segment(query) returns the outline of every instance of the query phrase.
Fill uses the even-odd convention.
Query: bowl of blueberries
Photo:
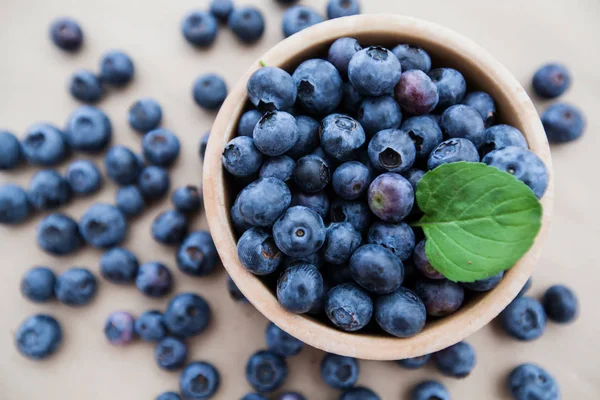
[[[537,112],[522,86],[498,61],[472,41],[444,27],[418,19],[388,15],[363,15],[332,20],[303,30],[275,46],[255,63],[230,93],[212,128],[204,165],[204,201],[210,229],[223,264],[242,293],[265,316],[283,330],[310,345],[332,353],[366,359],[393,360],[422,356],[452,346],[492,321],[518,294],[533,271],[550,223],[552,207],[552,168],[547,138]]]

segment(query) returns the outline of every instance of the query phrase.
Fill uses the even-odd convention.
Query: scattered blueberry
[[[119,145],[115,145],[108,150],[104,158],[104,165],[106,173],[111,180],[120,185],[129,185],[136,182],[143,167],[138,158],[138,156],[125,146]]]
[[[372,46],[361,50],[354,55],[349,63],[348,72],[349,80],[359,93],[369,96],[379,96],[391,93],[401,77],[401,66],[399,60],[392,52],[385,48],[378,46]],[[377,70],[377,74],[372,72]]]
[[[196,276],[204,276],[213,272],[220,260],[214,243],[209,232],[203,231],[196,231],[191,233],[186,237],[177,251],[176,258],[178,268],[183,272],[189,275]]]
[[[210,131],[208,131],[202,136],[199,147],[199,154],[202,161],[203,163],[204,161],[205,155],[208,144],[208,142],[210,135]]]
[[[435,317],[444,317],[452,314],[462,306],[464,299],[464,288],[457,283],[446,280],[418,280],[414,289],[416,294],[419,296],[425,305],[428,315]]]
[[[406,131],[395,129],[388,129],[379,132],[372,138],[368,145],[368,153],[371,164],[380,170],[401,173],[406,171],[413,166],[416,158],[416,149],[412,139]]]
[[[350,223],[343,222],[341,223],[332,223],[327,230],[326,242],[323,248],[325,260],[330,263],[338,265],[348,262],[353,253],[362,244],[362,238],[360,233],[356,231]]]
[[[569,323],[575,320],[578,314],[578,302],[576,297],[572,290],[563,285],[553,285],[544,294],[542,301],[547,317],[551,320],[560,323]]]
[[[135,68],[131,58],[123,52],[118,50],[112,50],[104,54],[100,62],[100,77],[103,83],[119,87],[125,86],[127,84],[133,79]]]
[[[134,318],[130,313],[122,311],[118,311],[109,315],[104,326],[104,333],[109,343],[118,346],[129,345],[135,338],[134,325]]]
[[[231,298],[235,301],[241,303],[248,304],[249,302],[247,299],[240,290],[232,279],[228,275],[227,284],[228,291],[229,293]]]
[[[527,149],[528,145],[527,141],[521,132],[516,128],[509,125],[500,124],[487,128],[484,137],[484,142],[479,151],[484,155],[492,151],[511,146],[515,146]]]
[[[211,310],[209,305],[204,298],[194,293],[180,293],[171,299],[164,314],[164,321],[169,331],[173,334],[179,337],[190,337],[198,335],[206,329],[211,319]]]
[[[283,33],[286,38],[307,28],[323,21],[323,17],[318,12],[312,8],[307,6],[295,6],[287,9],[284,13],[282,19],[282,29]]]
[[[265,333],[265,340],[269,350],[283,357],[291,357],[297,355],[303,350],[304,346],[303,342],[295,338],[279,328],[274,323],[270,322],[267,327]]]
[[[163,315],[160,311],[154,310],[150,310],[143,313],[135,320],[134,327],[135,333],[144,341],[156,342],[160,341],[166,337],[168,332],[165,324]]]
[[[428,380],[420,383],[413,388],[411,392],[411,400],[429,400],[433,399],[438,400],[451,400],[450,394],[445,386],[438,381]]]
[[[331,19],[343,17],[360,14],[360,4],[358,0],[329,0],[327,7],[327,15],[328,19]]]
[[[54,298],[54,289],[56,277],[53,271],[46,267],[34,267],[26,272],[21,281],[20,290],[24,297],[34,302],[43,303],[41,302],[46,302]]]
[[[273,67],[264,67],[257,70],[249,79],[247,85],[248,96],[252,104],[262,111],[287,110],[293,107],[297,98],[297,91],[296,84],[291,75],[282,69]]]
[[[23,156],[22,153],[21,146],[17,138],[11,133],[7,131],[0,130],[0,170],[9,170],[14,168],[20,163]]]
[[[357,285],[353,283],[345,283],[329,289],[325,306],[325,311],[328,317],[334,325],[343,330],[351,332],[359,330],[366,326],[370,322],[373,312],[373,303],[369,295]]]
[[[364,288],[373,293],[378,294],[385,294],[393,292],[399,288],[403,279],[403,267],[401,262],[391,251],[384,247],[372,244],[367,244],[360,247],[355,251],[350,260],[350,269],[353,279]]]
[[[320,59],[310,59],[302,63],[297,67],[292,76],[297,88],[297,101],[299,105],[311,115],[326,115],[334,111],[342,101],[343,93],[343,82],[339,72],[332,64],[327,61]]]
[[[34,174],[30,181],[27,193],[27,197],[30,205],[35,209],[40,210],[52,210],[66,204],[70,201],[72,194],[70,185],[59,173],[54,170],[45,169],[39,171]]]
[[[179,140],[175,134],[168,130],[159,128],[149,132],[145,135],[142,141],[142,148],[145,161],[152,165],[156,165],[166,167],[172,165],[179,155],[180,149],[180,144]]]
[[[347,79],[348,73],[348,66],[351,59],[356,53],[362,49],[362,47],[356,39],[348,37],[343,37],[333,42],[328,51],[328,55],[327,60],[336,67],[343,78]]]
[[[291,194],[286,184],[275,178],[261,178],[247,186],[240,192],[234,203],[233,207],[238,209],[240,216],[245,223],[255,226],[264,227],[271,226],[288,207],[291,201]]]
[[[271,177],[276,178],[284,182],[288,182],[292,179],[295,165],[295,161],[288,156],[283,155],[267,159],[262,166],[259,172],[259,177],[264,178]]]
[[[547,400],[558,400],[561,398],[560,389],[555,379],[546,371],[535,364],[527,363],[518,366],[512,370],[507,380],[507,386],[515,400],[528,400],[532,399]]]
[[[52,213],[41,220],[37,227],[37,242],[40,248],[49,253],[56,255],[65,255],[73,253],[81,247],[83,243],[83,239],[80,233],[78,223],[68,216],[60,213]]]
[[[167,194],[170,187],[170,179],[168,173],[164,168],[156,166],[148,166],[143,169],[140,174],[138,180],[138,187],[144,198],[148,200],[156,200],[161,198]]]
[[[182,213],[189,214],[196,213],[201,209],[202,203],[202,196],[197,186],[190,185],[186,185],[178,188],[174,191],[171,197],[171,200],[175,209]]]
[[[395,291],[386,295],[381,296],[375,299],[375,318],[380,327],[388,333],[394,336],[404,338],[414,336],[424,328],[426,320],[426,309],[422,301],[411,291],[402,287]]]
[[[103,178],[99,170],[95,164],[88,160],[77,160],[68,165],[65,175],[65,177],[73,193],[84,195],[88,195],[97,192],[101,187],[103,183]]]
[[[467,139],[461,138],[456,138],[442,141],[430,154],[427,163],[428,170],[432,170],[439,166],[444,164],[462,161],[469,162],[479,162],[480,160],[477,149],[473,143]]]
[[[326,354],[321,363],[321,376],[324,382],[331,387],[337,389],[347,389],[354,386],[358,379],[360,370],[358,360],[354,358],[331,354]]]
[[[30,206],[26,192],[20,187],[14,184],[4,184],[0,186],[0,224],[17,224],[26,220],[29,215],[30,210]]]
[[[88,244],[94,247],[101,248],[110,248],[118,245],[124,240],[127,233],[127,222],[122,212],[114,206],[103,203],[97,203],[89,208],[82,216],[79,223],[79,228],[82,236]]]
[[[405,223],[395,223],[375,222],[369,229],[367,236],[367,242],[371,244],[376,244],[384,247],[388,249],[402,261],[409,260],[413,253],[415,246],[415,234],[411,227]]]
[[[209,363],[196,361],[191,363],[186,366],[181,374],[179,382],[180,391],[183,397],[183,398],[191,400],[200,400],[212,398],[217,391],[220,385],[220,376],[218,371],[214,366]]]
[[[417,369],[421,368],[427,364],[431,358],[431,354],[424,354],[426,355],[416,357],[398,360],[396,362],[401,366],[404,368],[409,369]]]
[[[104,93],[103,81],[91,71],[84,69],[79,69],[74,72],[69,81],[69,92],[74,98],[82,102],[89,103],[95,103],[100,100]]]
[[[166,337],[157,344],[154,353],[156,362],[160,368],[169,371],[173,371],[179,369],[184,365],[188,355],[187,345],[182,341],[173,337]]]
[[[584,132],[586,125],[586,121],[581,110],[575,106],[565,103],[556,103],[546,109],[541,118],[545,131],[549,141],[555,143],[563,143],[572,141],[578,139]]]
[[[355,387],[347,390],[339,396],[339,400],[381,400],[381,398],[374,392],[370,389],[363,387]]]
[[[73,267],[64,272],[57,277],[55,285],[55,297],[62,303],[71,306],[81,306],[86,305],[92,301],[97,291],[97,281],[95,276],[88,270],[83,268]]]
[[[126,249],[116,247],[105,252],[100,259],[100,272],[103,277],[113,283],[122,284],[135,282],[136,277],[138,272],[139,264],[137,257],[130,251]]]
[[[15,334],[15,340],[18,351],[24,356],[34,360],[39,360],[47,358],[56,352],[62,343],[62,329],[60,324],[54,317],[44,314],[36,314],[29,317],[21,323]]]
[[[227,87],[222,77],[214,73],[211,73],[200,76],[195,82],[193,88],[193,98],[197,105],[207,110],[214,111],[219,109],[227,96]]]
[[[111,141],[112,135],[112,127],[109,119],[106,114],[96,107],[85,105],[77,109],[70,115],[65,132],[65,136],[67,141],[72,148],[79,151],[90,153],[96,153],[105,149]]]
[[[532,86],[536,94],[541,97],[549,99],[558,97],[565,93],[571,84],[571,75],[567,68],[564,65],[556,63],[549,63],[539,68],[535,73],[532,80]]]
[[[140,265],[138,271],[135,281],[136,287],[144,294],[150,297],[163,297],[171,291],[173,284],[173,278],[169,269],[163,264],[159,262],[147,262],[147,263]]]
[[[141,133],[145,133],[157,128],[160,124],[162,119],[162,109],[159,103],[155,100],[151,98],[143,98],[133,103],[128,112],[128,120],[131,127],[135,130]]]
[[[180,396],[177,393],[173,392],[165,392],[161,394],[154,400],[182,400]]]
[[[251,6],[235,8],[228,20],[228,26],[239,40],[245,43],[251,44],[257,42],[263,35],[265,28],[265,21],[262,12],[258,9]]]
[[[256,275],[268,275],[275,271],[281,264],[283,257],[271,236],[263,230],[258,228],[251,228],[242,235],[239,240],[237,246],[238,257],[241,263],[247,270]]]
[[[232,0],[211,0],[209,8],[211,14],[216,18],[223,22],[227,22],[230,15],[234,9],[234,4]]]
[[[538,338],[542,336],[545,330],[546,324],[546,316],[544,308],[540,302],[528,296],[524,296],[516,299],[506,307],[500,316],[500,320],[505,331],[511,336],[519,340],[530,341]]]
[[[384,96],[367,98],[363,101],[357,113],[358,120],[368,135],[371,136],[382,130],[399,128],[402,121],[402,113],[398,104],[392,96]]]
[[[284,358],[271,351],[262,350],[253,354],[249,359],[246,365],[246,378],[249,384],[257,391],[261,393],[271,392],[280,388],[284,383],[288,374],[288,368]]]
[[[65,135],[59,129],[52,125],[45,123],[39,123],[29,127],[26,132],[21,144],[22,151],[25,158],[32,165],[53,166],[64,160],[68,152],[68,146],[65,140]]]
[[[331,204],[330,211],[330,217],[332,222],[349,222],[359,232],[364,232],[369,227],[371,220],[371,212],[368,205],[361,201],[349,201],[337,199]]]
[[[315,266],[308,264],[297,264],[286,269],[280,277],[277,284],[277,298],[282,307],[291,312],[298,314],[306,313],[315,307],[322,298],[324,291],[324,285],[322,276]]]
[[[75,52],[80,49],[81,45],[82,45],[84,36],[81,28],[77,21],[67,17],[63,17],[53,21],[50,27],[50,38],[55,45],[61,49],[70,52]]]
[[[427,74],[430,71],[432,62],[428,53],[423,48],[408,44],[400,44],[392,49],[392,53],[397,57],[401,64],[403,71],[415,70],[419,70]]]
[[[438,90],[439,100],[436,109],[443,110],[453,105],[460,103],[466,92],[466,82],[462,74],[457,70],[450,68],[438,68],[430,71],[428,74],[431,79],[436,85]]]
[[[458,343],[433,354],[433,357],[435,364],[440,372],[444,375],[452,377],[461,378],[467,377],[475,366],[476,362],[476,357],[475,352],[472,346],[466,342],[462,341]]]
[[[438,91],[438,87],[427,74],[420,70],[415,69],[413,70],[405,71],[401,76],[399,81],[395,88],[394,92],[399,105],[407,112],[414,115],[421,115],[429,113],[438,105],[440,97]]]
[[[472,291],[479,292],[486,292],[491,290],[497,286],[501,281],[504,275],[504,271],[501,272],[488,278],[471,282],[470,283],[466,282],[460,283],[463,287]]]
[[[193,11],[186,15],[181,24],[181,30],[186,40],[194,46],[202,48],[210,46],[216,39],[218,32],[218,23],[214,16],[204,11]]]
[[[295,118],[289,113],[282,111],[270,111],[265,113],[256,125],[253,132],[254,145],[264,154],[270,156],[279,156],[284,154],[294,146],[298,138],[298,127]]]
[[[227,171],[233,175],[239,177],[247,177],[257,173],[263,162],[263,155],[256,147],[252,138],[245,136],[238,136],[229,141],[225,147],[222,156],[222,162]]]
[[[355,157],[358,151],[363,145],[366,139],[366,134],[359,122],[348,116],[341,114],[332,114],[323,119],[320,130],[321,138],[321,147],[328,156],[332,157],[338,161],[346,161]]]
[[[297,392],[284,392],[277,397],[277,400],[308,400],[303,395]]]
[[[118,208],[124,215],[128,217],[132,217],[139,216],[143,211],[145,207],[144,199],[142,194],[137,186],[129,185],[131,186],[124,186],[118,189],[116,195],[115,203]]]
[[[264,114],[257,110],[250,110],[241,115],[239,122],[237,130],[238,136],[247,136],[251,138],[253,137],[253,132],[256,125],[263,115]]]
[[[240,399],[243,400],[268,400],[267,398],[259,394],[255,393],[249,393]]]
[[[475,109],[481,116],[484,122],[485,127],[487,128],[495,124],[496,111],[495,103],[492,97],[488,94],[484,92],[480,91],[468,92],[462,101],[462,103]]]

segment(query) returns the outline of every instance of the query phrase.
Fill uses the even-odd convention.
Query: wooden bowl
[[[393,360],[419,356],[445,348],[465,338],[489,323],[513,300],[530,276],[539,257],[549,229],[552,207],[553,189],[551,159],[547,139],[538,114],[526,92],[516,79],[486,51],[467,38],[439,25],[413,18],[391,15],[362,15],[328,21],[305,30],[281,42],[260,58],[266,65],[280,67],[291,71],[304,60],[323,55],[330,44],[338,38],[347,36],[357,38],[363,46],[378,44],[390,46],[400,43],[409,43],[425,48],[432,57],[434,66],[454,67],[462,72],[470,86],[486,91],[496,100],[499,120],[516,127],[524,133],[532,150],[545,162],[550,174],[550,182],[542,202],[544,209],[542,228],[532,248],[505,276],[501,283],[492,291],[474,298],[453,315],[427,324],[424,330],[413,338],[403,339],[380,335],[343,332],[308,316],[289,313],[280,307],[275,296],[258,278],[246,271],[238,260],[236,246],[236,235],[229,220],[229,211],[233,200],[221,161],[221,154],[227,142],[235,136],[239,118],[247,106],[246,83],[253,72],[260,68],[259,61],[255,62],[233,89],[221,109],[212,129],[204,164],[204,200],[209,226],[223,264],[238,287],[251,303],[264,315],[282,329],[311,346],[336,354],[374,360]]]

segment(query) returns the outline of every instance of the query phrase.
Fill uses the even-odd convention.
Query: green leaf
[[[425,174],[417,186],[416,197],[418,206],[425,213],[424,217],[412,225],[422,227],[427,239],[425,250],[430,263],[449,280],[467,282],[484,279],[510,268],[530,249],[541,227],[542,206],[530,188],[510,174],[493,167],[480,163],[457,162],[443,165]]]
[[[262,60],[260,60],[259,63],[261,66],[262,67],[267,67],[267,64]]]

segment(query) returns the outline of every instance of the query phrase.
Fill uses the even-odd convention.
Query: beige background
[[[520,362],[531,361],[541,364],[558,379],[565,399],[600,399],[600,324],[597,319],[599,270],[597,248],[600,235],[597,176],[600,120],[598,113],[600,86],[598,39],[600,35],[600,3],[593,0],[508,0],[500,2],[479,0],[427,1],[363,0],[364,12],[399,13],[439,22],[476,40],[506,65],[525,85],[539,63],[556,59],[568,64],[574,76],[574,86],[564,98],[582,107],[588,118],[588,129],[582,141],[553,148],[556,182],[555,221],[531,293],[538,297],[549,284],[563,282],[577,290],[583,314],[574,326],[549,325],[544,337],[530,344],[512,341],[491,325],[468,339],[477,349],[478,365],[470,378],[459,381],[442,378],[455,399],[507,399],[504,383],[507,372]],[[212,71],[223,73],[230,87],[251,62],[281,39],[280,23],[282,10],[271,0],[237,1],[259,6],[267,16],[267,34],[256,46],[241,46],[226,29],[222,29],[214,46],[206,51],[195,50],[185,42],[178,29],[183,14],[195,7],[205,8],[207,1],[122,0],[0,0],[0,126],[20,135],[33,122],[48,121],[63,127],[70,112],[77,106],[65,89],[68,76],[78,67],[95,69],[103,51],[117,47],[131,54],[136,64],[136,81],[123,91],[111,91],[100,104],[113,120],[115,141],[139,149],[140,138],[126,124],[128,105],[141,96],[153,96],[164,106],[164,126],[175,131],[183,142],[182,154],[171,175],[173,186],[201,182],[201,166],[197,156],[197,144],[202,134],[210,128],[214,115],[198,110],[191,98],[191,84],[200,73]],[[28,223],[11,229],[0,225],[0,316],[0,400],[111,399],[115,400],[150,399],[166,389],[176,389],[178,374],[160,371],[153,360],[153,346],[142,342],[123,349],[108,346],[101,331],[106,317],[112,310],[123,309],[138,314],[149,308],[163,309],[167,300],[146,299],[133,287],[117,287],[102,280],[96,301],[88,307],[72,309],[57,304],[35,305],[21,298],[18,288],[21,275],[33,265],[48,265],[58,272],[75,265],[86,266],[98,273],[99,251],[88,249],[68,258],[55,258],[41,252],[34,243],[38,215]],[[153,216],[170,205],[165,200],[132,224],[126,246],[138,254],[141,261],[160,260],[174,268],[177,290],[196,290],[207,298],[214,311],[214,320],[207,333],[190,341],[192,359],[213,361],[223,376],[217,399],[237,399],[250,389],[244,379],[244,364],[251,353],[264,346],[263,333],[267,321],[251,307],[233,303],[226,292],[224,271],[203,279],[188,278],[175,270],[173,250],[154,243],[148,230]],[[38,312],[51,312],[62,322],[65,335],[64,347],[51,359],[37,364],[21,357],[13,347],[13,333],[25,316]],[[425,377],[441,378],[431,367],[421,371],[406,371],[391,363],[362,361],[360,383],[372,387],[384,399],[407,399],[409,388]],[[300,390],[311,400],[332,400],[338,397],[320,381],[318,366],[323,353],[308,348],[300,356],[290,360],[290,374],[286,388]],[[55,17],[69,14],[80,21],[86,34],[84,51],[69,56],[53,48],[47,37],[48,23]],[[76,199],[65,211],[77,218],[93,201],[113,201],[115,186],[107,182],[105,190],[91,199]],[[0,182],[13,181],[26,185],[35,168],[23,168],[16,172],[0,174]],[[325,0],[301,1],[323,10]],[[193,222],[195,228],[207,228],[203,217]]]

